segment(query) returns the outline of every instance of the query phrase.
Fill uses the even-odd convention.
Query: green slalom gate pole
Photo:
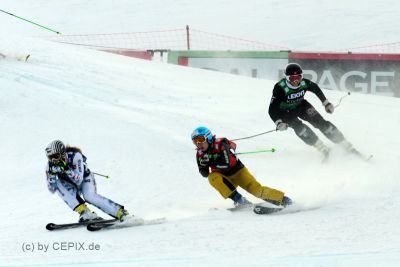
[[[58,31],[54,30],[47,27],[34,22],[29,20],[16,15],[1,9],[0,8],[0,12],[3,12],[4,13],[12,16],[25,21],[37,26],[53,32],[57,34],[62,34]]]
[[[235,155],[253,154],[262,153],[270,152],[272,153],[276,152],[276,149],[274,148],[266,150],[261,150],[253,151],[243,152],[235,153]]]
[[[107,178],[105,179],[110,179],[110,176],[109,175],[99,174],[101,173],[92,172],[93,174],[99,176]]]

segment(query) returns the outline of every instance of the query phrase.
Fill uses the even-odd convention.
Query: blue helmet
[[[203,126],[199,126],[192,132],[191,136],[192,142],[196,137],[201,136],[205,136],[207,142],[211,144],[213,140],[213,136],[211,132],[208,128]]]

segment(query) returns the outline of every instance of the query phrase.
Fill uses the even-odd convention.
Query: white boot
[[[234,206],[237,208],[244,207],[249,207],[253,205],[253,204],[244,197],[240,197],[242,198],[238,201],[234,202]]]
[[[121,222],[125,220],[129,215],[129,212],[123,208],[121,207],[117,212],[117,213],[115,217],[121,221]]]
[[[348,152],[354,152],[355,149],[354,148],[352,144],[346,140],[345,140],[340,143],[339,144],[342,148]]]
[[[318,139],[316,143],[313,146],[318,150],[326,157],[329,155],[330,151],[329,147],[326,146],[322,141]]]
[[[81,213],[79,218],[79,222],[89,221],[94,220],[101,220],[102,218],[98,216],[95,212],[93,212],[88,209],[87,209]]]

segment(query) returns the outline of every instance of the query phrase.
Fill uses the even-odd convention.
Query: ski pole
[[[111,178],[110,177],[109,175],[99,174],[101,173],[91,172],[95,175],[96,175],[104,177],[107,179]]]
[[[1,9],[0,8],[0,12],[2,12],[9,15],[13,16],[17,18],[25,21],[40,27],[45,29],[56,33],[57,34],[62,34],[58,31],[54,30],[47,27],[34,22],[29,20],[13,14]]]
[[[343,99],[351,94],[350,92],[347,92],[347,94],[341,97],[338,104],[334,106],[336,108],[340,105]]]
[[[270,148],[272,149],[264,150],[250,151],[246,152],[242,152],[234,153],[236,155],[250,154],[263,153],[268,152],[272,152],[272,153],[276,152],[276,149],[274,148]]]
[[[235,141],[240,140],[247,139],[262,135],[269,133],[274,132],[277,130],[275,129],[271,130],[265,132],[250,136],[241,138],[233,139],[231,139],[231,141]]]

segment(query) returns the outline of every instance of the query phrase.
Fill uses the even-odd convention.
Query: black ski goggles
[[[49,161],[54,162],[58,162],[62,160],[64,156],[64,154],[62,153],[58,153],[50,155],[47,156]]]

